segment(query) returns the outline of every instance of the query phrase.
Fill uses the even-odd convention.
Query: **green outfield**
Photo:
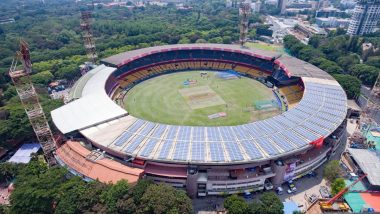
[[[256,110],[254,104],[257,102],[275,100],[272,90],[257,81],[246,77],[229,80],[220,79],[216,76],[216,72],[212,72],[208,71],[206,76],[201,77],[201,71],[190,71],[188,72],[181,72],[163,75],[145,81],[132,88],[124,97],[124,105],[129,113],[136,117],[147,120],[166,124],[185,125],[212,126],[235,125],[242,124],[271,117],[280,113],[279,109],[273,108],[269,108],[265,110]],[[220,112],[222,116],[210,120],[209,116]],[[184,85],[184,81],[188,81],[192,84]]]

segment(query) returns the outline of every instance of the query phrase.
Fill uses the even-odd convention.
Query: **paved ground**
[[[311,178],[301,178],[295,181],[295,184],[297,188],[297,193],[293,194],[289,194],[285,193],[279,196],[282,202],[290,200],[294,201],[299,205],[301,210],[304,211],[310,206],[310,203],[305,199],[305,195],[310,195],[314,194],[318,197],[321,197],[319,190],[321,186],[326,186],[326,180],[322,178],[323,173],[323,169],[326,163],[314,171],[318,172],[317,173],[317,177]],[[195,211],[200,214],[199,211],[213,211],[217,208],[222,208],[223,206],[224,197],[210,196],[205,198],[193,199],[193,206]],[[347,143],[340,145],[335,154],[331,157],[332,159],[339,160],[342,152],[346,149]],[[347,131],[346,138],[353,133],[356,127],[356,121],[348,121],[347,127]],[[253,200],[257,200],[260,196],[261,193],[254,193]],[[285,191],[288,189],[286,185],[282,185]]]

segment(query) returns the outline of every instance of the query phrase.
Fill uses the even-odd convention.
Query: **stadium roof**
[[[31,159],[31,154],[35,153],[39,152],[38,151],[41,147],[39,143],[34,143],[30,144],[23,144],[17,151],[8,161],[8,162],[17,163],[29,163]]]
[[[335,130],[345,118],[346,112],[346,97],[344,92],[337,82],[333,80],[325,80],[304,77],[305,92],[303,98],[296,107],[280,115],[264,120],[238,126],[206,127],[178,126],[155,123],[135,118],[129,115],[110,122],[82,130],[81,133],[99,147],[120,154],[135,156],[142,159],[150,159],[165,162],[217,163],[236,163],[258,161],[288,154],[310,147],[310,143],[327,136]]]
[[[367,173],[367,178],[369,182],[373,185],[380,186],[380,152],[376,151],[372,151],[367,149],[353,149],[349,148],[348,150],[351,155],[355,160],[359,166],[361,170],[365,173]]]
[[[65,134],[76,130],[80,130],[88,127],[121,117],[127,114],[127,112],[109,98],[105,91],[105,84],[107,79],[117,68],[108,67],[101,65],[96,68],[90,73],[95,73],[86,83],[81,92],[81,98],[73,101],[59,108],[52,111],[51,113],[53,121],[56,126],[61,132]]]
[[[95,69],[100,70],[89,72],[94,74],[86,83],[81,91],[81,98],[70,103],[52,112],[53,121],[61,132],[66,133],[78,130],[96,146],[108,152],[124,156],[130,156],[164,162],[202,163],[208,164],[241,163],[266,160],[291,154],[311,147],[310,144],[330,135],[344,120],[347,110],[347,101],[345,92],[338,83],[328,74],[316,67],[289,56],[281,56],[276,62],[291,74],[300,76],[304,84],[304,91],[303,98],[295,107],[280,115],[268,119],[237,126],[207,127],[177,126],[154,123],[132,117],[108,97],[105,91],[105,83],[107,79],[116,69],[102,65]],[[260,55],[269,59],[279,55],[273,52],[258,50],[243,49],[235,45],[203,44],[189,44],[164,46],[141,49],[120,54],[108,58],[102,61],[119,66],[136,58],[145,56],[152,53],[169,50],[206,48],[242,52],[252,55]]]
[[[131,61],[141,57],[156,53],[169,51],[180,50],[203,49],[225,50],[238,52],[250,54],[270,60],[272,58],[282,56],[279,53],[271,51],[264,50],[243,48],[239,45],[217,44],[205,44],[185,44],[167,45],[151,47],[129,51],[112,56],[101,60],[103,62],[111,66],[115,66],[119,67]]]
[[[56,150],[56,153],[58,157],[58,161],[62,161],[66,164],[70,165],[70,168],[74,169],[77,172],[73,174],[79,173],[94,180],[98,179],[100,181],[106,183],[115,183],[120,180],[125,179],[130,183],[136,183],[143,171],[142,169],[132,168],[118,162],[105,157],[101,157],[96,160],[89,160],[88,156],[90,155],[91,151],[87,150],[85,147],[81,146],[79,142],[73,141],[68,141],[63,145]]]
[[[174,45],[168,45],[151,47],[129,51],[111,56],[100,61],[110,66],[120,67],[127,63],[131,61],[154,53],[178,50],[206,49],[217,50],[226,50],[236,52],[244,53],[269,60],[276,57],[275,63],[279,64],[290,76],[305,77],[312,77],[326,79],[333,79],[329,74],[315,66],[311,64],[293,57],[289,56],[285,54],[281,54],[277,52],[270,51],[257,49],[252,49],[244,48],[239,45],[217,44],[178,44]]]
[[[69,99],[67,100],[80,99],[78,98],[82,97],[82,92],[87,83],[97,72],[102,70],[102,66],[100,66],[88,72],[84,75],[77,81],[76,81],[74,85],[70,90],[69,95]]]

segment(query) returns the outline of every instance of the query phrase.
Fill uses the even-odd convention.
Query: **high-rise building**
[[[280,14],[285,14],[286,10],[287,0],[278,0],[278,4],[277,6],[280,10]]]
[[[374,31],[378,21],[380,17],[380,0],[359,0],[356,5],[355,7],[353,16],[351,18],[350,24],[348,29],[347,34],[352,35],[362,35],[366,34],[371,33]]]

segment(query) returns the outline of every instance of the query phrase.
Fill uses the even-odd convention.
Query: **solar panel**
[[[205,159],[205,148],[206,144],[203,142],[192,142],[191,148],[192,146],[191,153],[191,160],[194,161],[204,161]]]
[[[140,154],[140,155],[144,157],[148,157],[150,155],[154,148],[160,140],[154,138],[150,138],[152,139],[149,139],[147,143],[145,144],[144,148]]]
[[[203,127],[193,127],[192,134],[192,139],[193,143],[195,141],[205,141],[205,128]]]
[[[240,141],[242,140],[246,140],[251,139],[251,137],[243,127],[244,126],[233,126],[232,128],[235,134]]]
[[[128,127],[126,131],[133,133],[134,133],[140,128],[141,128],[146,121],[142,120],[138,120],[140,119],[136,120],[130,127]]]
[[[169,126],[168,128],[168,132],[165,138],[168,140],[176,139],[175,138],[177,133],[178,127],[179,126]]]
[[[309,141],[313,141],[319,138],[317,135],[308,130],[307,130],[301,126],[297,126],[297,127],[293,129],[296,132],[300,135],[309,140]]]
[[[159,159],[167,159],[171,148],[172,148],[173,142],[172,140],[167,140],[163,141],[161,149],[158,156]]]
[[[282,132],[283,135],[293,143],[297,145],[298,148],[302,147],[306,145],[308,145],[308,141],[305,140],[298,136],[293,132],[289,130],[289,131]]]
[[[133,134],[129,132],[125,132],[115,141],[115,145],[117,146],[121,146],[129,140],[129,137],[130,139],[133,135]]]
[[[296,147],[287,140],[284,136],[279,133],[272,135],[270,138],[274,143],[280,147],[283,151],[288,152],[292,150]]]
[[[156,128],[151,136],[151,137],[160,138],[161,138],[161,137],[165,131],[167,127],[166,125],[159,124],[157,128]]]
[[[177,136],[177,141],[188,141],[190,140],[191,132],[191,127],[187,126],[181,126],[179,129]]]
[[[246,152],[250,158],[252,160],[262,158],[263,156],[262,154],[254,143],[253,141],[245,140],[240,142],[241,144],[244,148]]]
[[[220,162],[225,160],[223,151],[222,144],[221,142],[209,142],[209,147],[211,159],[211,161],[216,162]]]
[[[136,134],[147,136],[145,135],[148,135],[149,132],[155,127],[155,123],[147,122],[147,125],[140,130],[141,131]]]
[[[244,160],[244,158],[241,152],[237,143],[235,142],[224,142],[226,149],[230,158],[230,160],[235,161],[240,161]]]
[[[313,123],[308,121],[307,121],[303,124],[302,125],[303,127],[312,131],[321,136],[326,136],[330,133],[328,131]]]
[[[255,139],[255,140],[262,149],[264,149],[265,152],[270,155],[275,155],[279,153],[279,152],[272,144],[267,138],[257,138],[259,139]]]
[[[177,141],[177,143],[176,143],[173,155],[173,159],[176,160],[187,160],[187,157],[189,149],[189,141]]]
[[[224,141],[235,141],[236,139],[236,135],[235,137],[234,132],[231,127],[227,126],[223,127],[219,127],[220,133]]]
[[[273,119],[277,122],[282,126],[284,126],[284,129],[287,129],[292,127],[296,124],[295,123],[289,120],[285,117],[281,115],[274,117]]]
[[[129,153],[133,153],[135,150],[145,138],[146,137],[142,135],[138,135],[138,136],[132,139],[130,143],[131,144],[128,144],[125,150],[125,152]]]
[[[218,128],[214,127],[208,127],[206,128],[207,132],[207,137],[208,141],[220,141],[222,140],[219,132]]]

